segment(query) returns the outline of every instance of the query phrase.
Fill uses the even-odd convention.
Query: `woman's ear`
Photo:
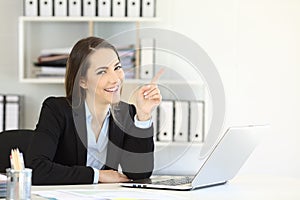
[[[80,83],[79,84],[81,88],[86,89],[87,89],[87,84],[85,78],[81,77],[80,79]]]

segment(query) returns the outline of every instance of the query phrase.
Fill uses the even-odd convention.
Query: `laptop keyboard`
[[[159,181],[152,182],[152,184],[161,185],[168,185],[172,186],[181,185],[189,183],[191,183],[193,179],[193,177],[184,177],[180,178],[172,178],[167,180]]]

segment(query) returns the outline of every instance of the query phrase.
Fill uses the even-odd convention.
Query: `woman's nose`
[[[119,82],[120,82],[120,78],[117,72],[116,71],[112,71],[110,74],[110,78],[109,76],[110,80],[109,78],[110,82],[114,83]]]

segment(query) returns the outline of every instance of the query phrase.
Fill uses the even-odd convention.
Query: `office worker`
[[[103,182],[123,182],[132,179],[141,179],[150,177],[153,169],[153,153],[154,149],[153,136],[153,128],[151,118],[151,113],[161,102],[160,92],[155,82],[140,87],[137,91],[135,97],[135,106],[121,101],[120,96],[124,75],[119,56],[114,46],[101,38],[89,37],[78,41],[73,48],[68,59],[65,80],[66,97],[48,97],[43,103],[35,135],[26,156],[26,164],[33,169],[32,184],[83,184]],[[118,173],[118,169],[122,168],[122,172]]]

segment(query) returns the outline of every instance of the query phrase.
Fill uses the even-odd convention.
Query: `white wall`
[[[227,118],[226,125],[265,123],[271,123],[270,134],[256,150],[242,172],[255,172],[295,176],[300,177],[300,161],[298,157],[300,150],[297,144],[300,139],[299,130],[300,118],[298,117],[300,109],[299,101],[300,93],[300,81],[298,77],[300,70],[299,44],[300,40],[300,15],[298,11],[300,2],[295,0],[276,0],[233,0],[229,1],[215,0],[188,1],[172,0],[173,4],[170,17],[174,16],[169,27],[187,35],[201,45],[207,52],[213,60],[219,71],[225,85],[227,100]]]
[[[243,169],[241,173],[267,173],[300,177],[300,162],[299,158],[300,150],[296,143],[300,140],[299,129],[300,119],[299,115],[300,111],[300,81],[298,77],[300,70],[300,36],[300,1],[294,0],[188,0],[163,0],[158,2],[158,15],[161,20],[157,23],[147,25],[170,29],[186,35],[203,47],[214,62],[218,69],[223,80],[226,91],[227,101],[227,118],[226,125],[231,125],[266,122],[271,124],[270,136],[258,147],[251,158]],[[0,93],[20,93],[25,95],[25,106],[26,120],[25,127],[31,128],[35,125],[42,100],[49,95],[64,95],[63,85],[49,85],[19,84],[18,79],[18,56],[17,17],[22,14],[21,1],[0,1],[0,20],[1,24],[0,39],[0,81]]]

